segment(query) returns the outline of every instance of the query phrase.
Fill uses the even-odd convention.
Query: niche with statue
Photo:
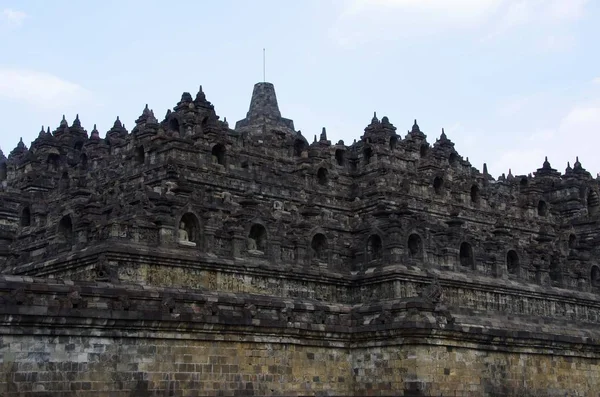
[[[191,213],[185,213],[181,218],[179,225],[177,236],[177,240],[180,245],[191,247],[198,246],[200,241],[199,224],[197,217]]]

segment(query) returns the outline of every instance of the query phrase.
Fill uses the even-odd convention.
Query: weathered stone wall
[[[353,350],[353,364],[356,377],[356,395],[376,395],[447,396],[534,397],[597,396],[600,389],[600,363],[597,357],[543,354],[534,351],[522,352],[502,352],[459,346],[414,345],[398,347],[381,347]],[[398,394],[399,389],[405,393]]]
[[[0,393],[3,397],[50,396],[109,396],[113,397],[150,396],[247,396],[352,395],[353,380],[349,353],[347,349],[317,347],[286,343],[222,341],[180,339],[174,334],[143,338],[139,337],[121,338],[80,335],[50,336],[15,335],[3,335],[0,350],[2,357],[0,376]]]
[[[347,396],[482,396],[500,397],[595,396],[600,385],[600,369],[599,356],[586,356],[575,349],[567,354],[530,349],[523,351],[489,351],[485,346],[475,347],[453,342],[449,345],[437,345],[444,340],[430,340],[431,345],[415,344],[409,338],[397,344],[374,347],[346,347],[303,345],[302,338],[257,342],[240,342],[237,337],[204,336],[204,340],[192,340],[172,332],[143,337],[104,337],[96,330],[97,336],[71,334],[73,329],[60,336],[48,336],[40,329],[38,335],[23,335],[3,327],[0,331],[13,333],[1,337],[0,396],[32,396],[183,396],[312,396],[316,395]]]
[[[416,122],[403,138],[387,118],[374,116],[358,142],[331,144],[324,128],[311,144],[279,111],[273,85],[258,83],[247,116],[232,130],[226,120],[221,121],[201,88],[194,99],[187,91],[160,122],[146,106],[130,133],[118,118],[103,139],[95,127],[89,135],[77,117],[70,126],[64,117],[56,131],[42,130],[29,149],[21,141],[7,158],[0,152],[0,274],[0,322],[2,377],[0,385],[6,395],[144,396],[151,395],[416,395],[493,396],[588,394],[598,385],[595,364],[600,357],[600,225],[599,182],[577,161],[561,175],[547,160],[533,175],[490,177],[485,166],[481,173],[459,154],[444,132],[430,145]]]
[[[343,396],[540,396],[572,394],[588,395],[598,387],[600,372],[600,336],[594,324],[540,317],[534,325],[528,316],[492,316],[473,309],[446,307],[437,302],[443,293],[438,281],[429,285],[416,296],[365,305],[328,304],[310,300],[187,290],[127,284],[122,285],[0,276],[0,396],[187,396],[202,395],[303,396],[320,395]]]

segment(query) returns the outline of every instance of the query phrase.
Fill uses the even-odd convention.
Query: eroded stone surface
[[[481,395],[500,396],[593,395],[600,383],[597,364],[600,355],[599,187],[578,160],[561,175],[547,161],[532,175],[494,177],[471,166],[444,133],[431,145],[416,122],[403,138],[387,118],[374,116],[357,143],[329,142],[325,127],[311,144],[280,112],[272,83],[256,84],[247,116],[232,129],[220,119],[201,89],[194,98],[187,92],[160,123],[147,105],[130,133],[118,118],[103,140],[95,127],[88,135],[77,116],[71,125],[63,118],[57,130],[43,129],[29,149],[21,140],[8,157],[0,156],[0,231],[1,367],[1,395],[145,396],[150,395]]]

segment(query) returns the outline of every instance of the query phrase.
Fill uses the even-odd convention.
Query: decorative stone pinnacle
[[[96,124],[94,124],[93,129],[91,132],[90,137],[92,139],[99,139],[99,132],[98,132]]]
[[[565,174],[569,174],[573,171],[570,165],[570,163],[568,160],[566,170],[565,169]]]
[[[417,125],[417,121],[415,118],[414,123],[412,129],[411,133],[412,132],[421,132],[418,123]]]
[[[253,119],[259,117],[266,117],[270,119],[279,119],[281,116],[273,84],[269,83],[257,83],[254,87],[249,110],[247,114],[247,119]]]
[[[282,117],[278,105],[275,89],[272,83],[265,82],[255,83],[253,90],[249,108],[245,118],[236,122],[235,129],[251,134],[260,134],[260,127],[267,122],[269,131],[277,130],[292,133],[294,129],[293,121]]]
[[[322,127],[322,131],[320,136],[320,140],[322,141],[326,141],[327,140],[327,136],[326,129],[325,127]]]
[[[543,169],[551,169],[551,165],[548,160],[548,158],[549,157],[545,156],[545,160],[543,164]]]
[[[199,89],[196,95],[195,102],[204,102],[206,101],[206,97],[203,91],[203,88],[201,84],[199,87]]]
[[[188,92],[183,92],[181,98],[181,102],[192,102],[192,97],[190,93]]]
[[[373,124],[380,122],[379,121],[377,117],[376,113],[375,111],[371,122]]]

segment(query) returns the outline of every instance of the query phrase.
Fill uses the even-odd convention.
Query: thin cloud
[[[492,171],[498,174],[507,172],[510,167],[514,174],[527,174],[541,167],[544,157],[547,156],[553,167],[563,173],[568,161],[572,165],[578,155],[584,167],[595,176],[600,169],[600,159],[596,154],[596,149],[600,144],[600,138],[597,133],[600,129],[600,101],[578,104],[572,107],[558,121],[554,129],[539,130],[530,135],[524,134],[522,139],[512,143],[512,149],[502,151],[498,159],[491,164]],[[575,135],[578,139],[569,139]]]
[[[583,17],[588,0],[355,0],[347,3],[330,32],[332,38],[340,45],[347,47],[356,46],[372,40],[385,38],[389,40],[430,35],[449,30],[479,29],[484,41],[492,39],[515,29],[533,25],[554,25],[558,23],[568,23]],[[546,48],[563,48],[573,43],[569,36],[563,37],[552,36],[550,31],[544,44]]]
[[[28,70],[0,68],[0,100],[13,101],[17,101],[31,105],[41,110],[60,110],[91,99],[91,93],[86,89],[75,83],[64,80],[56,76],[46,73]]]
[[[592,82],[594,84],[599,84],[600,86],[600,77],[597,77],[593,79]]]
[[[502,4],[491,25],[491,32],[482,38],[482,41],[487,41],[515,30],[519,28],[533,25],[544,26],[551,31],[542,43],[543,49],[563,49],[565,46],[573,44],[574,38],[568,35],[560,37],[554,34],[553,28],[558,24],[563,24],[570,23],[581,18],[584,14],[586,5],[589,0],[554,0],[550,1],[546,0],[503,0]]]
[[[27,18],[27,14],[24,12],[7,8],[2,10],[2,12],[0,15],[0,21],[5,24],[12,26],[21,26],[26,18]]]
[[[482,22],[495,8],[503,0],[354,0],[346,4],[330,31],[330,37],[338,44],[344,47],[353,47],[370,41],[374,39],[384,39],[392,40],[405,37],[425,36],[451,28],[470,28]]]

